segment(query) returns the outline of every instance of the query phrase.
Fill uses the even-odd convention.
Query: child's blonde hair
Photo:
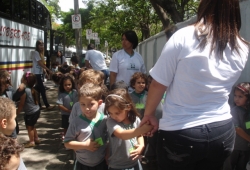
[[[0,98],[0,120],[5,119],[11,119],[13,110],[16,109],[15,103],[11,100],[9,98],[1,97]]]
[[[80,88],[79,93],[79,97],[90,97],[96,100],[97,101],[102,99],[102,88],[99,86],[92,83],[87,83],[85,84]]]
[[[105,113],[109,113],[108,112],[109,107],[114,106],[118,109],[120,110],[124,110],[130,106],[130,111],[128,113],[128,118],[131,123],[134,123],[136,119],[137,115],[139,118],[140,116],[137,110],[134,105],[132,100],[126,89],[116,89],[112,91],[111,91],[107,97],[106,96],[105,103]]]
[[[97,85],[102,86],[100,85],[104,84],[104,75],[101,71],[97,71],[92,69],[87,69],[89,70],[84,71],[80,74],[78,83],[80,87],[87,82],[90,82]]]

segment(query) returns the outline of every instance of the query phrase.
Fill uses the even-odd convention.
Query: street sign
[[[81,19],[81,15],[79,14],[74,14],[76,15],[72,15],[72,27],[73,29],[77,29],[82,28]]]
[[[100,44],[100,39],[98,37],[96,40],[95,38],[95,43],[96,45]]]
[[[92,34],[93,37],[92,37],[95,41],[98,37],[98,33],[92,33]]]
[[[88,40],[92,39],[92,30],[91,29],[87,29],[86,32],[86,39],[90,39]]]
[[[108,43],[105,39],[105,47],[108,47]]]

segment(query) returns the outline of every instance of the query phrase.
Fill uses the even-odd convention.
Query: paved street
[[[73,169],[73,151],[65,149],[61,139],[61,135],[62,129],[60,128],[61,124],[61,116],[59,111],[56,106],[52,111],[42,110],[40,117],[36,126],[37,130],[38,130],[38,134],[41,140],[41,144],[36,146],[33,148],[25,148],[21,155],[26,166],[28,170],[68,170]],[[20,128],[20,132],[18,136],[18,141],[21,143],[26,143],[28,140],[28,135],[25,126],[23,118],[23,114],[17,116]],[[47,96],[49,103],[55,105],[57,97],[57,89],[53,88],[54,84],[50,82],[45,82],[46,86],[51,87],[51,89],[47,91]]]

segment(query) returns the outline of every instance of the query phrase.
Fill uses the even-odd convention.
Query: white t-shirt
[[[65,56],[60,56],[62,57],[56,57],[56,63],[57,61],[59,65],[63,65],[64,64],[66,60]]]
[[[136,72],[139,72],[146,73],[146,69],[144,63],[144,62],[140,54],[134,51],[134,55],[132,56],[131,56],[125,52],[126,51],[122,49],[113,54],[112,60],[111,60],[109,69],[112,73],[113,72],[117,73],[116,82],[123,80],[128,86],[130,83],[131,76]]]
[[[230,109],[228,102],[228,97],[232,87],[239,77],[247,61],[249,49],[240,41],[238,41],[240,48],[240,55],[235,51],[231,52],[229,44],[223,52],[223,60],[218,60],[218,54],[213,53],[209,57],[210,47],[206,47],[202,52],[198,48],[199,42],[195,35],[195,31],[194,26],[189,26],[176,32],[169,40],[164,47],[159,59],[155,65],[150,71],[151,76],[158,82],[163,85],[168,87],[167,93],[163,108],[163,117],[160,121],[159,129],[166,130],[176,130],[189,128],[204,124],[225,120],[231,118]]]
[[[101,52],[93,49],[94,50],[88,50],[85,55],[85,60],[88,60],[89,61],[91,65],[94,70],[104,70],[108,69],[103,55]]]
[[[38,52],[36,51],[31,51],[31,57],[33,62],[32,66],[32,70],[33,74],[43,74],[43,69],[38,63],[39,60],[40,62],[41,58]]]

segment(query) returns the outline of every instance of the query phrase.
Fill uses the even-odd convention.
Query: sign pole
[[[82,33],[81,33],[82,31],[81,30],[83,29],[79,28],[77,29],[75,29],[76,45],[76,53],[79,58],[82,54]],[[79,14],[79,5],[78,0],[74,0],[74,5],[75,15],[78,14]],[[80,60],[78,61],[80,62]],[[80,65],[80,63],[78,64]]]

